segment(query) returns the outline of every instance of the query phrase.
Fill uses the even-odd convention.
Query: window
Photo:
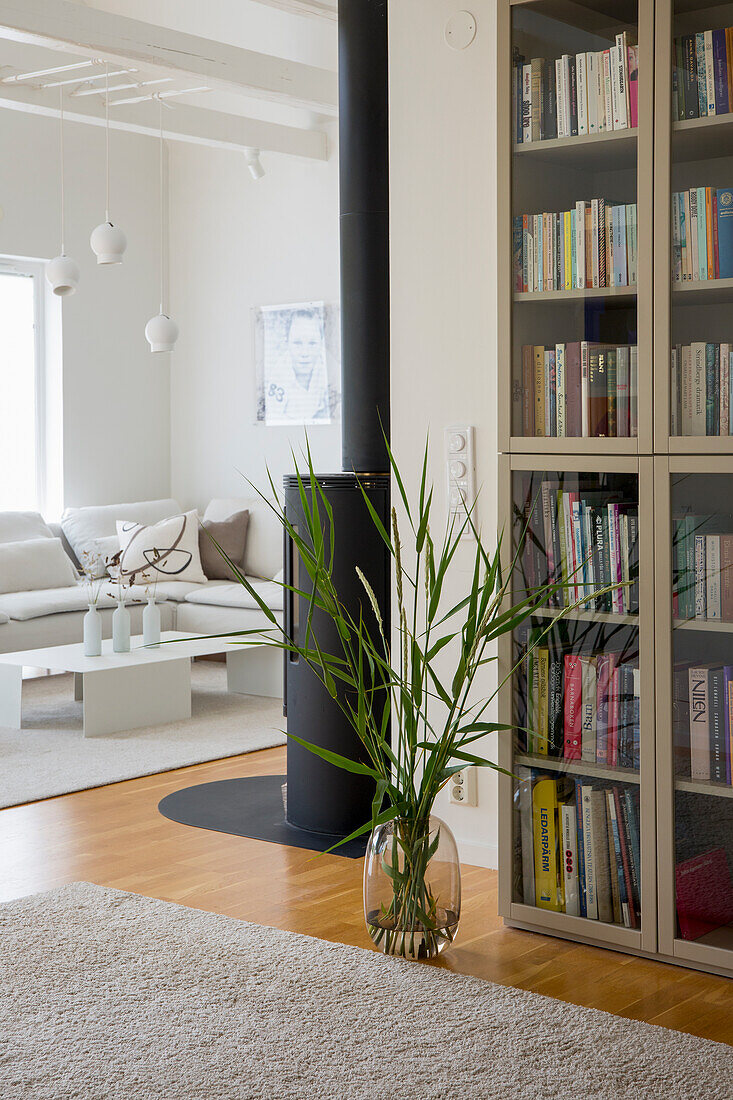
[[[50,303],[44,276],[44,266],[41,261],[0,258],[0,411],[2,426],[0,433],[0,510],[33,510],[58,512],[55,486],[58,474],[50,412],[57,404],[51,383],[52,373],[47,352],[47,320],[53,321],[52,327],[60,325],[60,312]],[[47,476],[53,460],[55,469],[52,475]]]

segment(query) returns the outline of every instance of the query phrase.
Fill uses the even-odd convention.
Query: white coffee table
[[[226,653],[228,691],[238,693],[256,693],[256,665],[268,647],[262,644],[239,644],[219,638],[205,639],[192,634],[170,631],[160,635],[163,642],[174,640],[176,644],[145,648],[141,637],[132,637],[130,653],[113,653],[111,640],[103,640],[101,657],[86,657],[81,643],[48,648],[0,654],[0,725],[20,730],[22,722],[22,669],[27,666],[75,673],[75,698],[83,702],[83,727],[85,736],[100,735],[182,720],[191,716],[191,660],[195,657],[219,653]]]

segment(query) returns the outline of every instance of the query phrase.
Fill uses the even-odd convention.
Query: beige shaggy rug
[[[0,906],[0,1095],[5,1100],[373,1100],[709,1100],[733,1097],[733,1049],[724,1045],[431,967],[87,884],[79,883]]]
[[[192,718],[185,721],[85,739],[82,730],[82,703],[75,702],[72,674],[24,680],[23,688],[23,728],[17,731],[0,726],[0,808],[248,752],[285,743],[282,704],[277,699],[231,694],[226,691],[226,671],[223,663],[195,662],[192,668]]]

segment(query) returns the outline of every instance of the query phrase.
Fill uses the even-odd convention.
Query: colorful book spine
[[[561,902],[558,879],[557,810],[557,784],[555,780],[547,779],[539,779],[535,784],[532,797],[533,807],[535,906],[541,908],[561,912]]]

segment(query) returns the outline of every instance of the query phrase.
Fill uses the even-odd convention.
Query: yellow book
[[[545,436],[545,345],[534,347],[534,377],[535,399],[535,436]]]
[[[535,752],[540,755],[548,755],[549,702],[549,648],[539,647],[536,652],[538,675],[538,706],[535,748]]]
[[[555,911],[561,911],[561,900],[558,871],[557,824],[557,781],[550,779],[540,779],[535,784],[532,797],[533,801],[534,862],[535,868],[535,903],[537,907]]]
[[[572,220],[570,210],[563,213],[563,232],[565,272],[564,285],[564,289],[572,289]]]

